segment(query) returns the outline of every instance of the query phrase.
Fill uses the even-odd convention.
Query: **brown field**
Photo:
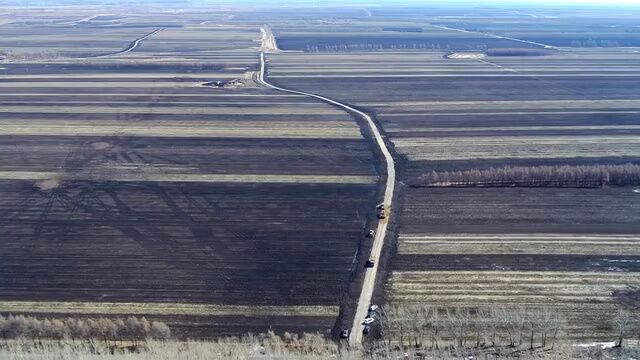
[[[206,24],[195,15],[171,16],[157,12],[151,20],[125,16],[111,20],[111,30],[101,27],[106,20],[73,21],[91,17],[90,13],[67,16],[47,25],[0,24],[2,43],[11,55],[3,62],[0,83],[0,248],[0,312],[58,317],[91,315],[112,317],[138,315],[167,322],[177,337],[209,337],[275,330],[279,332],[330,331],[335,324],[357,267],[365,230],[375,199],[378,178],[371,148],[352,116],[321,102],[259,88],[251,79],[258,66],[259,26]],[[241,85],[218,89],[202,84],[236,79]],[[157,28],[164,28],[129,51],[125,51],[135,40]]]

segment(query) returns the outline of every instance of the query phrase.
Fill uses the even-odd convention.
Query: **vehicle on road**
[[[363,325],[367,325],[371,324],[376,321],[375,320],[374,318],[365,318],[363,324]]]
[[[365,268],[373,268],[375,265],[375,261],[371,259],[367,260],[365,264]]]
[[[340,332],[340,338],[344,339],[348,339],[350,334],[350,330],[349,329],[345,329]]]

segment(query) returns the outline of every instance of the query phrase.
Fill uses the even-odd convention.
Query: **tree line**
[[[640,165],[630,163],[619,165],[587,165],[575,166],[567,165],[515,167],[507,166],[499,168],[475,169],[456,171],[432,172],[420,175],[411,184],[415,187],[591,187],[614,186],[635,186],[640,185]]]
[[[321,333],[299,335],[287,333],[279,335],[271,331],[265,334],[218,338],[201,341],[157,341],[149,338],[135,346],[114,346],[105,341],[71,341],[70,337],[57,341],[31,341],[27,338],[0,342],[0,359],[66,359],[93,358],[156,360],[191,359],[249,359],[308,360],[330,359],[345,360],[430,359],[468,359],[571,360],[578,359],[591,360],[640,358],[640,347],[635,341],[629,341],[622,347],[616,347],[604,350],[598,343],[588,346],[579,346],[567,340],[563,333],[564,319],[551,309],[515,307],[457,308],[439,308],[432,305],[405,305],[384,306],[379,312],[377,324],[381,324],[381,336],[369,334],[364,348],[350,346],[345,339],[339,343]],[[635,325],[637,311],[623,310],[612,321],[612,327],[628,340],[638,335],[638,329]],[[68,319],[58,322],[66,323]],[[23,319],[27,317],[14,316]]]
[[[530,350],[537,348],[553,348],[565,321],[558,313],[547,308],[528,309],[521,307],[513,307],[443,308],[427,305],[411,305],[401,304],[384,307],[381,315],[380,326],[381,335],[390,347],[394,344],[402,349],[408,348],[443,349],[460,349],[490,347],[524,347]]]
[[[424,49],[431,50],[483,50],[487,49],[487,46],[482,44],[456,44],[421,42],[417,43],[360,43],[338,44],[305,44],[305,51],[309,52],[332,51],[371,51],[387,49],[398,50]]]
[[[0,337],[4,339],[16,339],[21,338],[38,340],[39,339],[49,339],[60,340],[64,339],[81,340],[97,339],[108,340],[131,340],[151,338],[160,339],[168,339],[170,335],[170,329],[165,323],[158,321],[149,321],[144,317],[140,318],[134,317],[110,319],[106,318],[92,319],[70,318],[60,319],[39,318],[21,315],[8,315],[7,317],[0,315]]]
[[[492,48],[486,50],[485,53],[488,56],[538,56],[549,55],[553,52],[545,49],[535,48]]]
[[[620,42],[613,40],[603,40],[588,39],[584,40],[573,40],[569,43],[571,47],[620,47]]]
[[[3,59],[11,61],[30,61],[52,59],[58,58],[62,56],[60,51],[54,50],[49,51],[29,52],[4,51],[0,51],[0,59]]]

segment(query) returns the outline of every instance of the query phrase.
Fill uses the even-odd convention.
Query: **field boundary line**
[[[111,302],[69,302],[63,301],[59,302],[51,301],[0,301],[0,312],[13,313],[49,313],[80,314],[84,315],[91,314],[154,315],[219,316],[241,315],[250,316],[315,316],[328,313],[337,315],[339,310],[337,306],[308,305],[304,306],[241,305],[203,304],[175,303],[130,302],[117,303]]]
[[[364,175],[322,175],[266,174],[225,174],[175,173],[167,172],[160,168],[149,171],[139,167],[130,168],[136,172],[128,175],[126,167],[108,172],[98,172],[98,169],[91,169],[85,172],[78,172],[69,174],[54,172],[10,171],[0,171],[0,180],[41,180],[54,179],[78,181],[107,181],[130,182],[190,182],[213,183],[272,183],[305,184],[369,184],[377,182],[377,177]]]

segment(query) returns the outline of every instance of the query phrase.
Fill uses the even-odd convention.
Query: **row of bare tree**
[[[540,56],[552,54],[549,50],[538,48],[492,48],[486,50],[485,53],[488,56]]]
[[[402,44],[396,43],[361,43],[339,44],[321,44],[315,45],[307,43],[305,48],[308,52],[331,51],[364,51],[371,50],[394,49],[417,49],[448,50],[452,50],[452,46],[450,44],[430,43],[421,42],[419,43],[406,43]],[[469,50],[483,50],[487,47],[479,44],[469,44],[463,45],[457,44],[453,49],[458,50],[462,49]]]
[[[380,323],[383,337],[390,344],[396,344],[402,348],[407,347],[438,349],[444,347],[460,349],[472,347],[478,348],[489,346],[496,347],[503,346],[518,347],[525,346],[529,349],[553,347],[564,321],[558,313],[546,308],[527,309],[519,307],[455,308],[442,308],[426,305],[411,305],[401,304],[384,307]]]
[[[49,51],[27,52],[20,52],[4,51],[0,51],[0,59],[5,59],[11,61],[27,61],[53,59],[61,57],[61,53],[58,51]]]
[[[6,317],[0,315],[0,338],[7,339],[25,338],[30,339],[82,339],[128,340],[152,338],[159,339],[166,339],[170,337],[170,329],[165,323],[157,321],[150,322],[145,318],[129,317],[125,319],[118,318],[114,320],[108,318],[90,319],[70,318],[62,319],[39,319],[34,317],[21,315],[10,315]]]
[[[620,165],[595,165],[573,166],[569,165],[553,166],[507,167],[483,169],[473,169],[462,171],[450,171],[425,173],[417,178],[412,185],[418,187],[518,187],[599,187],[608,185],[619,186],[635,186],[640,185],[640,165],[629,163]]]

